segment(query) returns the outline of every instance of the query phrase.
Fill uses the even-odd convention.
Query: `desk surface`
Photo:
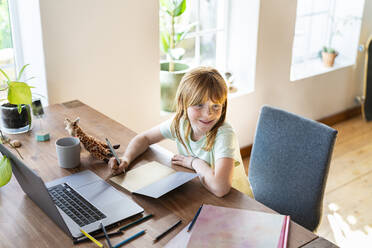
[[[107,136],[113,144],[121,144],[118,154],[122,154],[130,140],[135,136],[134,132],[97,111],[78,101],[73,101],[66,103],[49,106],[45,110],[45,117],[42,121],[42,126],[47,128],[51,135],[51,140],[47,142],[39,142],[35,140],[34,134],[40,127],[38,120],[34,121],[34,129],[27,134],[15,135],[8,135],[13,139],[17,139],[22,142],[22,146],[19,150],[24,158],[25,163],[32,168],[47,182],[88,168],[103,178],[107,178],[110,172],[108,167],[105,163],[95,160],[84,150],[81,155],[81,165],[74,169],[63,169],[58,166],[54,144],[57,138],[68,136],[64,123],[65,118],[74,119],[79,116],[81,129],[103,141]],[[199,179],[196,178],[186,184],[158,199],[154,199],[121,191],[129,196],[145,209],[145,213],[153,213],[155,217],[126,231],[122,236],[111,238],[112,243],[115,244],[141,230],[146,229],[146,234],[130,243],[129,247],[162,247],[189,223],[202,203],[237,208],[269,212],[274,211],[245,195],[233,189],[228,195],[222,198],[218,198],[211,194],[200,184]],[[73,247],[72,240],[26,196],[13,175],[10,182],[0,189],[0,233],[1,247]],[[337,247],[332,244],[293,222],[291,222],[289,234],[289,247]],[[152,146],[130,166],[138,166],[154,160],[169,166],[171,154],[158,146]],[[183,223],[157,243],[153,244],[152,240],[180,218]],[[120,222],[112,230],[139,218],[139,215]],[[93,243],[82,243],[75,247],[94,247]],[[187,169],[175,166],[176,170],[188,171]]]

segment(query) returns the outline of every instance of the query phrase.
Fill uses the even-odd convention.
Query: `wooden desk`
[[[34,134],[39,128],[37,119],[34,123],[35,127],[30,133],[13,136],[8,135],[12,138],[21,140],[22,144],[20,151],[27,165],[34,169],[46,182],[89,168],[104,179],[110,174],[109,169],[105,163],[93,160],[85,150],[81,154],[81,165],[77,168],[68,170],[60,168],[57,163],[55,144],[56,139],[68,135],[64,123],[64,118],[74,119],[79,116],[82,129],[102,140],[107,136],[113,144],[121,144],[118,154],[122,154],[130,140],[135,136],[134,132],[91,108],[78,101],[67,103],[49,106],[45,110],[46,114],[42,125],[48,128],[52,139],[48,142],[36,142]],[[146,229],[146,234],[130,243],[129,247],[162,247],[191,221],[196,211],[202,203],[230,207],[270,212],[275,212],[243,194],[233,189],[225,198],[218,198],[210,193],[200,184],[199,179],[196,178],[190,182],[158,199],[154,199],[142,196],[132,195],[127,192],[123,192],[144,208],[146,213],[153,213],[155,217],[126,231],[123,235],[110,240],[115,244],[141,230]],[[0,247],[73,247],[72,240],[25,195],[15,178],[13,176],[11,180],[6,186],[0,188]],[[318,237],[314,234],[291,221],[289,236],[289,247],[297,247],[301,246],[308,247],[336,247],[331,243]],[[165,150],[155,146],[151,148],[135,161],[132,166],[138,166],[154,160],[170,166],[171,154]],[[183,223],[157,243],[153,245],[152,240],[159,234],[181,218]],[[120,223],[116,227],[121,226],[139,218],[139,216],[135,216]],[[75,247],[94,247],[94,243],[82,243]],[[177,170],[188,170],[177,166]]]

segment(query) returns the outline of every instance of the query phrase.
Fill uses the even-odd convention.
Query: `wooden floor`
[[[341,247],[372,247],[372,122],[367,123],[359,116],[332,126],[339,131],[335,145],[328,178],[324,200],[323,215],[320,225],[316,233]],[[249,164],[249,157],[243,161],[245,165]]]

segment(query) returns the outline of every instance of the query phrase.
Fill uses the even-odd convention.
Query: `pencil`
[[[109,140],[107,139],[109,138],[106,138],[106,142],[111,152],[115,158],[119,166],[120,163],[120,160],[112,146]]]
[[[109,246],[109,248],[113,248],[112,247],[109,237],[103,224],[102,223],[101,221],[100,225],[102,229],[107,242]]]
[[[153,242],[157,242],[158,241],[162,238],[167,234],[170,232],[180,224],[182,223],[182,220],[179,220],[178,222],[173,225],[165,231],[156,237]]]
[[[140,236],[144,234],[145,232],[145,230],[143,230],[126,239],[115,245],[113,248],[117,248],[127,243]]]
[[[153,214],[149,214],[149,215],[143,217],[135,221],[124,226],[119,229],[121,231],[123,231],[129,228],[130,227],[150,218],[153,217]]]
[[[194,217],[189,226],[187,232],[190,232],[199,215],[201,211],[203,205],[201,205]]]
[[[84,237],[73,241],[73,244],[77,244],[88,241],[90,240],[86,237]],[[117,232],[113,232],[106,234],[110,237],[119,236],[117,235],[121,235],[124,233],[121,231],[115,231]],[[99,235],[94,236],[95,239],[105,238],[105,235],[103,234]]]
[[[103,247],[102,243],[101,243],[94,238],[82,229],[79,230],[88,238],[98,246],[102,248]]]

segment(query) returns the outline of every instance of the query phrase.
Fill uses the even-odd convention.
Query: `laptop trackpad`
[[[97,181],[88,185],[76,188],[75,189],[89,201],[94,205],[98,207],[98,208],[102,208],[115,202],[117,202],[126,198],[123,194],[117,191],[117,190],[107,183],[105,181],[101,180],[102,181]]]

